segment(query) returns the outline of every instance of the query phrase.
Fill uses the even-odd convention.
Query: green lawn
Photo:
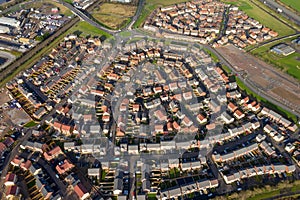
[[[276,191],[272,191],[260,194],[255,195],[254,197],[248,198],[248,200],[259,200],[269,198],[276,196],[280,194],[280,191],[278,190],[274,190]]]
[[[300,53],[296,52],[290,55],[286,56],[281,56],[270,52],[270,49],[277,44],[282,43],[290,44],[290,41],[294,39],[295,38],[291,38],[289,39],[283,40],[272,43],[261,47],[256,49],[251,52],[252,54],[261,58],[265,61],[277,67],[299,80],[300,80],[300,62],[299,57],[300,59]]]
[[[71,4],[73,3],[73,0],[62,0],[65,2]]]
[[[32,127],[37,126],[35,125],[39,124],[34,121],[31,121],[27,123],[23,126],[28,128]]]
[[[130,37],[132,35],[131,32],[127,31],[123,31],[119,34],[123,37]]]
[[[289,7],[299,12],[300,12],[300,4],[299,0],[280,0],[280,1]]]
[[[148,196],[148,200],[156,200],[157,198],[156,197],[156,193],[148,193],[147,198]]]
[[[231,4],[238,6],[242,10],[250,17],[255,19],[267,27],[271,28],[271,29],[277,31],[280,36],[289,35],[295,33],[295,31],[281,22],[279,21],[251,2],[247,0],[238,0],[240,1],[234,0],[222,0],[223,2]]]
[[[113,36],[108,33],[97,28],[84,21],[80,21],[67,32],[72,33],[78,30],[81,34],[81,36],[85,36],[89,35],[96,36],[105,36],[106,38],[110,38]]]

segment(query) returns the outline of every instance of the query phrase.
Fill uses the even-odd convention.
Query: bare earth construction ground
[[[93,12],[93,17],[100,22],[113,29],[118,29],[122,27],[134,14],[136,9],[136,6],[123,4],[107,3],[103,3],[100,7],[96,8]]]
[[[268,93],[269,95],[282,102],[284,102],[289,106],[294,108],[294,110],[300,110],[300,83],[295,79],[276,69],[251,55],[239,50],[239,49],[232,45],[228,45],[216,49],[219,53],[223,55],[225,59],[235,67],[237,72],[246,72],[247,76],[252,82],[254,86],[261,90],[261,92]]]

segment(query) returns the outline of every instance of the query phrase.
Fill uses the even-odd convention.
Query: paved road
[[[134,16],[133,17],[131,21],[124,29],[126,29],[131,30],[133,25],[136,21],[140,15],[144,5],[145,1],[146,0],[139,0],[138,6]]]
[[[91,19],[84,13],[80,10],[76,8],[72,5],[61,0],[58,2],[62,4],[66,7],[71,10],[74,14],[78,16],[83,20],[87,22],[93,26],[103,31],[108,32],[108,33],[113,35],[114,34],[119,32],[122,30],[112,30],[105,27],[99,24],[93,20]]]
[[[58,186],[60,193],[64,196],[66,195],[67,191],[67,187],[61,180],[56,177],[56,174],[49,164],[42,158],[41,157],[38,161],[38,165],[39,163],[47,172],[50,176],[53,181],[54,179],[55,184]]]
[[[269,7],[274,10],[277,11],[277,8],[281,9],[282,11],[280,14],[297,24],[300,25],[300,16],[296,14],[290,10],[283,6],[279,4],[274,0],[259,0]]]
[[[92,19],[87,15],[83,12],[72,5],[61,0],[57,1],[62,4],[71,10],[74,14],[78,16],[83,20],[87,22],[93,26],[101,30],[109,33],[112,35],[113,35],[122,31],[120,30],[115,30],[109,29],[101,25]],[[132,17],[131,21],[127,26],[122,29],[124,30],[131,30],[133,25],[136,21],[140,15],[142,11],[145,1],[146,0],[139,0],[138,6],[134,16]]]
[[[294,109],[289,107],[285,105],[281,102],[276,100],[272,97],[263,91],[259,90],[256,86],[254,86],[250,79],[244,78],[242,77],[244,76],[239,76],[240,80],[249,88],[257,94],[266,99],[270,102],[276,105],[281,107],[286,110],[299,117],[300,116],[300,112],[299,111],[295,111]],[[207,45],[205,45],[205,47],[215,54],[216,55],[217,55],[220,60],[222,64],[224,64],[230,68],[235,74],[239,74],[231,64],[231,63],[226,60],[217,50]]]
[[[16,59],[16,56],[15,56],[10,53],[4,51],[0,51],[0,57],[2,58],[6,58],[7,60],[6,62],[0,65],[0,70],[3,69],[11,63]]]

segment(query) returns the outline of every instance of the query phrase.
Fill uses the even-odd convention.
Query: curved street
[[[91,25],[97,28],[110,34],[114,34],[118,32],[120,32],[120,30],[112,30],[105,27],[99,24],[93,20],[91,19],[84,13],[78,9],[76,8],[72,5],[61,0],[58,2],[62,4],[66,7],[72,11],[76,16],[81,17],[79,18],[87,22]]]

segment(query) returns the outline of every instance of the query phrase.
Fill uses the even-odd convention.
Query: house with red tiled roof
[[[236,110],[233,115],[234,115],[235,118],[239,120],[243,118],[244,116],[245,118],[245,114],[240,111],[241,110]]]
[[[17,175],[13,173],[7,173],[7,174],[5,178],[5,183],[4,181],[5,186],[11,186],[16,184],[17,179]]]
[[[53,123],[53,128],[58,131],[62,130],[61,129],[62,124],[60,122],[56,121]]]
[[[158,134],[159,133],[163,133],[164,131],[164,126],[162,125],[155,125],[154,128],[154,135]]]
[[[249,101],[249,97],[248,96],[246,97],[240,101],[241,103],[242,104],[250,102]]]
[[[19,187],[18,187],[15,185],[11,186],[6,187],[6,193],[5,191],[6,197],[6,199],[12,199],[19,194]]]
[[[78,184],[74,186],[74,192],[76,193],[80,200],[83,200],[87,199],[90,195],[89,193],[82,183],[78,183]]]
[[[235,110],[239,107],[236,106],[231,102],[228,103],[228,108],[231,112],[235,112]]]
[[[180,126],[175,120],[173,123],[174,124],[172,124],[174,129],[178,131],[179,131],[181,127]]]
[[[274,31],[269,31],[269,33],[268,34],[273,37],[277,37],[278,35],[278,33]]]
[[[19,167],[24,160],[24,159],[16,155],[12,160],[10,163],[11,164],[14,166],[15,166]]]
[[[58,155],[63,153],[60,147],[58,146],[57,146],[51,150],[47,152],[43,152],[45,153],[43,154],[46,160],[49,161],[57,157]]]
[[[21,169],[25,171],[29,170],[29,168],[30,168],[32,164],[30,160],[25,161],[27,162],[22,162],[20,166]]]
[[[153,90],[155,94],[160,93],[162,92],[162,88],[159,86],[154,88],[153,89]]]
[[[69,135],[71,135],[73,133],[74,127],[70,125],[68,125],[62,124],[61,129],[61,133],[62,133],[68,136]]]
[[[59,175],[60,174],[64,174],[69,171],[75,166],[71,163],[66,159],[65,159],[63,163],[61,165],[57,165],[56,168],[56,169]]]
[[[133,104],[132,107],[132,111],[134,112],[138,112],[140,108],[140,105],[138,104]]]
[[[154,112],[155,117],[159,118],[157,119],[161,121],[166,121],[167,120],[167,116],[166,113],[161,111],[162,110],[158,110]]]
[[[201,124],[203,124],[207,122],[207,120],[202,114],[198,114],[197,117],[197,121]]]
[[[100,96],[104,96],[105,92],[100,90],[91,90],[91,92],[90,93],[94,95]]]

